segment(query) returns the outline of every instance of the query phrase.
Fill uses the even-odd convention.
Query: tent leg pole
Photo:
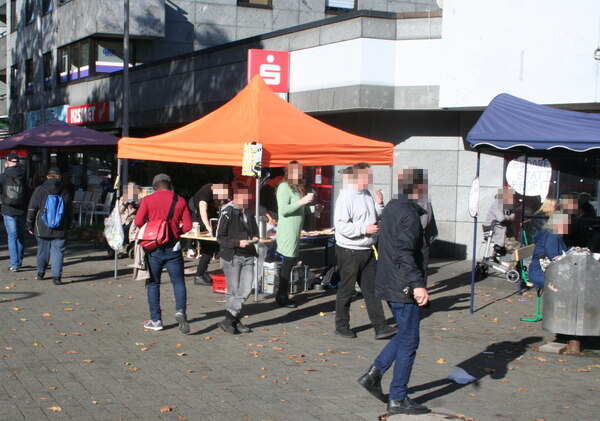
[[[260,191],[261,178],[257,176],[256,180],[255,193],[255,217],[257,225],[260,227],[260,215],[259,211]],[[255,292],[254,297],[254,301],[258,303],[258,283],[259,277],[258,269],[259,263],[260,253],[257,253],[257,256],[254,271],[254,290]],[[258,244],[254,246],[258,251],[259,245]]]
[[[477,250],[477,221],[478,219],[476,215],[474,218],[473,239],[472,265],[471,280],[470,303],[470,314],[474,314],[474,303],[475,281],[476,268]],[[479,177],[480,171],[480,152],[478,149],[477,154],[476,177]]]
[[[522,242],[522,235],[523,225],[525,214],[525,204],[527,180],[527,175],[528,159],[527,152],[525,152],[525,164],[524,173],[523,190],[521,210],[521,218],[519,227],[521,231],[521,244]],[[523,281],[521,278],[517,283],[517,295],[522,295],[523,291],[522,290],[522,285]]]

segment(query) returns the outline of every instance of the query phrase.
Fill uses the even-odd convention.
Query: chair
[[[114,192],[108,192],[103,203],[98,203],[95,208],[92,212],[92,219],[97,221],[96,217],[101,216],[108,217],[112,209],[111,205],[114,197]]]
[[[102,193],[100,192],[91,192],[90,198],[86,202],[83,207],[84,213],[84,220],[88,220],[87,225],[92,225],[93,221],[93,215],[96,208],[101,197]]]
[[[75,218],[76,214],[80,214],[81,204],[84,198],[85,194],[85,192],[81,190],[77,190],[79,191],[76,191],[73,200],[73,223],[75,222]],[[81,225],[81,221],[79,219],[79,225]]]

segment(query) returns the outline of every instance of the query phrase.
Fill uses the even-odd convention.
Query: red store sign
[[[99,103],[69,107],[67,110],[67,122],[71,124],[84,124],[106,122],[114,121],[114,102],[101,102]]]
[[[282,93],[288,92],[289,88],[289,52],[285,51],[275,51],[256,49],[248,49],[248,82],[257,74],[261,76],[267,85],[271,86],[274,91]]]

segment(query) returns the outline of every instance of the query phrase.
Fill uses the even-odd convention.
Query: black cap
[[[7,159],[9,161],[17,162],[19,161],[19,157],[17,153],[13,150],[8,154]]]
[[[48,174],[49,175],[54,175],[61,176],[61,170],[57,167],[53,167],[49,169]]]

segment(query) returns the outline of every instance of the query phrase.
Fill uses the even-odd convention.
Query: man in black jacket
[[[424,245],[424,235],[420,217],[424,211],[416,202],[421,199],[426,188],[425,171],[418,169],[402,170],[398,175],[399,197],[389,202],[383,212],[378,242],[379,258],[377,266],[376,291],[378,297],[387,301],[397,324],[398,332],[383,349],[366,374],[357,381],[377,398],[385,402],[385,398],[381,388],[381,377],[394,364],[394,368],[387,408],[389,413],[420,414],[428,413],[429,409],[412,401],[407,395],[407,387],[419,342],[420,307],[427,305],[429,300],[425,282],[422,249]]]
[[[25,171],[19,164],[19,157],[15,151],[11,151],[7,157],[6,169],[0,176],[0,191],[2,199],[2,211],[4,224],[7,232],[9,253],[11,266],[10,264],[9,270],[16,273],[20,268],[22,264],[24,249],[23,245],[25,226],[25,215],[28,201],[26,176]]]
[[[254,274],[255,257],[257,256],[256,250],[253,244],[258,241],[258,227],[253,213],[248,209],[251,199],[251,195],[248,187],[242,184],[236,184],[233,191],[233,200],[222,208],[216,235],[220,248],[220,261],[227,283],[226,316],[218,325],[221,329],[231,334],[240,333],[249,333],[251,329],[240,322],[240,314],[243,304],[251,293]]]
[[[38,246],[37,257],[37,272],[36,279],[43,280],[47,266],[50,259],[54,285],[62,284],[61,278],[65,248],[67,227],[71,219],[72,204],[69,190],[63,186],[61,171],[57,168],[51,168],[48,172],[45,182],[35,189],[29,203],[27,214],[27,230],[37,237]],[[47,227],[48,219],[46,215],[51,214],[56,223],[56,227]],[[50,213],[50,202],[56,205],[55,209]],[[63,212],[61,217],[59,209],[61,200]],[[53,196],[53,200],[48,200],[49,196]]]

